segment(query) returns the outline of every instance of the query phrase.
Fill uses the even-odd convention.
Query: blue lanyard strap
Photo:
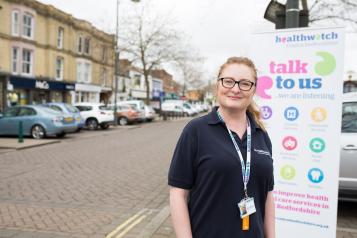
[[[245,165],[244,160],[241,152],[232,133],[227,126],[222,116],[217,109],[217,114],[219,118],[225,125],[236,150],[241,163],[242,173],[244,188],[244,192],[246,197],[248,197],[247,190],[247,185],[249,181],[250,174],[251,158],[251,130],[249,118],[247,118],[247,158],[246,163]]]

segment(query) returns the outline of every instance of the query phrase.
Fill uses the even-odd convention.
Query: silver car
[[[339,185],[339,196],[340,200],[357,200],[357,93],[345,93],[344,96],[342,112],[342,122],[341,149],[340,172]]]

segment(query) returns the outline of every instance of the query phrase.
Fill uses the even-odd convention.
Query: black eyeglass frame
[[[230,77],[221,77],[217,79],[220,80],[222,85],[224,88],[228,88],[230,89],[234,88],[236,84],[238,84],[238,88],[243,91],[249,91],[253,88],[252,87],[256,85],[256,82],[253,82],[249,80],[245,80],[245,79],[237,81]],[[232,87],[228,87],[224,86],[223,80],[225,79],[230,79],[234,81],[234,83]],[[251,84],[250,88],[248,89],[242,89],[240,85],[241,82],[246,82]]]

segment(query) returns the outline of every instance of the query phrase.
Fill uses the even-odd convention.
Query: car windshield
[[[61,113],[54,109],[46,107],[41,107],[41,110],[45,112],[45,113],[54,114],[61,114]]]
[[[64,104],[64,105],[69,112],[74,113],[78,113],[79,111],[77,108],[69,104]]]

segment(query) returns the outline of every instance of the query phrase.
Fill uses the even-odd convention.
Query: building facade
[[[1,56],[0,61],[0,110],[9,105],[22,104],[37,104],[51,101],[72,103],[84,101],[98,102],[108,100],[112,91],[112,84],[114,73],[114,35],[110,35],[97,29],[87,22],[78,19],[51,6],[32,0],[23,1],[19,0],[0,0],[0,52]]]

